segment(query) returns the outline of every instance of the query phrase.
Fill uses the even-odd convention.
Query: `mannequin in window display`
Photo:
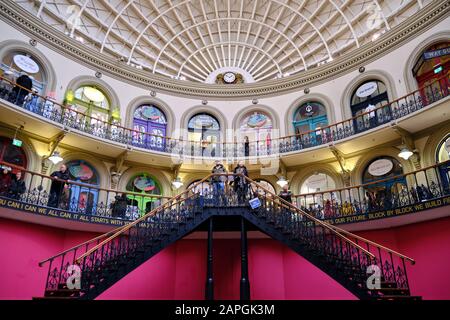
[[[234,170],[234,174],[241,174],[244,176],[234,176],[233,184],[233,188],[237,195],[238,203],[240,204],[244,204],[248,189],[248,183],[245,177],[248,177],[248,171],[245,165],[243,160],[241,160],[235,168]]]

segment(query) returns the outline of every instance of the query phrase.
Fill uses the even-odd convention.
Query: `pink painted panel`
[[[64,230],[0,218],[0,255],[2,259],[2,271],[0,275],[0,299],[29,299],[35,296],[42,296],[48,268],[39,268],[37,264],[40,260],[55,254],[66,248],[95,236],[96,234]],[[99,297],[101,299],[203,299],[206,271],[206,240],[181,240],[163,251],[132,272]],[[249,239],[249,264],[252,299],[355,299],[352,295],[332,279],[286,247],[273,240],[267,239]],[[358,233],[368,238],[379,242],[416,259],[416,265],[408,268],[412,294],[421,295],[425,299],[450,299],[450,276],[448,272],[450,256],[450,217],[396,228]],[[214,257],[215,295],[216,299],[239,299],[240,263],[240,239],[220,239],[214,241]]]

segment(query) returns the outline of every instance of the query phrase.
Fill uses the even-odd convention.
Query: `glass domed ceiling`
[[[316,67],[374,40],[412,15],[432,1],[426,0],[232,0],[16,0],[16,2],[49,24],[88,46],[139,69],[177,79],[205,83],[215,83],[215,74],[229,70],[242,75],[249,82],[266,80],[289,76]]]

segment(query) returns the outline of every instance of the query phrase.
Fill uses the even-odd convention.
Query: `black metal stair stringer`
[[[149,243],[138,251],[132,252],[126,258],[127,262],[120,264],[121,266],[114,271],[107,274],[101,275],[105,280],[98,283],[92,288],[87,289],[79,299],[86,300],[94,299],[128,274],[148,260],[172,244],[193,232],[204,222],[210,217],[206,212],[197,212],[192,220],[185,225],[184,229],[180,230],[176,233],[170,233],[164,237],[168,239],[161,239],[160,243],[156,245]],[[123,259],[123,256],[118,258]],[[105,270],[100,271],[104,272]]]

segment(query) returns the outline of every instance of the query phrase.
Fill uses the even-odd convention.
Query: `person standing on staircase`
[[[226,174],[227,172],[225,168],[222,163],[218,160],[215,160],[215,165],[212,170],[212,174],[216,174],[211,179],[211,180],[213,187],[214,198],[216,199],[218,205],[219,203],[224,204],[226,199],[224,191],[225,184],[225,180],[227,180],[227,176],[225,175],[219,175],[222,174]]]
[[[233,188],[235,192],[237,195],[238,204],[244,204],[247,193],[248,187],[248,182],[245,177],[248,177],[248,171],[245,165],[243,160],[242,160],[238,162],[238,166],[234,169],[234,174],[236,174],[234,177],[233,184]],[[242,176],[238,175],[241,174]]]

